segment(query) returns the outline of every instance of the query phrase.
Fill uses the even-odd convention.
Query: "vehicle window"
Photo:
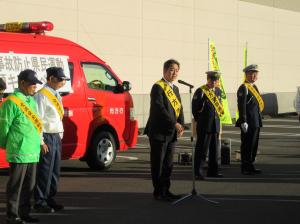
[[[72,62],[68,62],[69,69],[70,71],[70,75],[71,83],[73,83],[73,79],[74,69],[74,64]]]
[[[106,68],[99,64],[82,63],[82,67],[88,84],[88,87],[92,89],[96,89],[110,91],[114,91],[116,87],[118,82],[117,81],[110,73]]]

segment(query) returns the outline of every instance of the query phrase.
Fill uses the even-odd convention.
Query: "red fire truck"
[[[54,28],[52,22],[31,22],[27,23],[12,23],[0,24],[0,77],[6,81],[8,87],[5,94],[9,94],[13,89],[17,87],[17,76],[20,71],[29,68],[36,71],[41,80],[46,81],[45,76],[45,70],[49,67],[54,66],[58,66],[63,68],[65,72],[71,79],[60,91],[62,96],[65,113],[63,120],[64,130],[62,157],[64,159],[74,159],[79,158],[87,163],[91,168],[100,170],[109,168],[112,164],[116,156],[116,151],[128,149],[136,144],[138,131],[137,122],[134,118],[133,103],[132,97],[129,92],[131,88],[130,84],[127,80],[122,82],[107,64],[92,53],[81,46],[68,40],[56,37],[45,35],[45,31],[50,31]],[[5,151],[0,148],[0,167],[7,167],[5,160]]]

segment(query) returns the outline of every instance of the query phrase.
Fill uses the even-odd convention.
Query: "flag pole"
[[[210,69],[210,38],[208,38],[208,72]]]

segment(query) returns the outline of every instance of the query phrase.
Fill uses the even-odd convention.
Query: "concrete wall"
[[[261,70],[257,84],[261,92],[275,94],[277,100],[279,113],[294,111],[293,102],[296,89],[300,82],[300,77],[297,73],[300,67],[300,63],[298,59],[300,31],[300,1],[296,0],[143,0],[66,0],[62,1],[38,0],[1,0],[0,4],[1,12],[1,23],[12,21],[34,21],[47,20],[54,23],[56,29],[48,34],[70,39],[86,47],[104,60],[108,62],[122,80],[129,80],[132,84],[133,88],[131,92],[134,97],[136,114],[142,127],[146,123],[149,106],[149,94],[152,84],[162,76],[162,63],[169,58],[175,58],[181,62],[180,78],[197,86],[202,85],[205,81],[204,72],[208,69],[207,54],[208,38],[212,38],[215,42],[221,69],[224,75],[225,85],[228,94],[231,113],[235,115],[236,105],[235,93],[242,80],[243,56],[244,43],[248,41],[248,63],[257,63]],[[189,122],[189,102],[188,89],[180,85],[187,120]]]

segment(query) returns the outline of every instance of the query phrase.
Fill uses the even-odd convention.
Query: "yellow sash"
[[[42,126],[43,126],[42,122],[36,114],[19,98],[13,95],[11,95],[6,99],[13,101],[22,111],[26,116],[33,124],[39,133],[43,132],[42,131]]]
[[[206,86],[207,85],[203,85],[201,88],[209,100],[213,105],[215,109],[219,116],[220,117],[222,117],[224,114],[224,109],[222,104],[219,100],[217,96],[216,96],[214,91]]]
[[[40,94],[41,93],[47,97],[52,104],[53,104],[57,111],[62,121],[64,114],[64,112],[62,104],[60,102],[55,95],[53,95],[50,91],[45,88],[43,88],[40,90]]]
[[[264,102],[262,98],[255,88],[250,84],[245,82],[244,85],[245,83],[245,85],[254,96],[256,99],[259,105],[260,112],[262,112],[264,108]]]
[[[173,90],[164,80],[160,80],[156,82],[156,84],[160,85],[164,91],[175,112],[176,116],[176,118],[178,118],[181,110],[181,104]]]

